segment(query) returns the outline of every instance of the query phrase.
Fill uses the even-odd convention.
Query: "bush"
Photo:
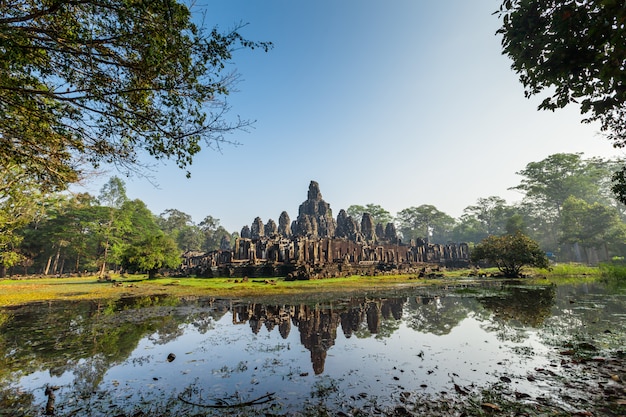
[[[622,280],[626,279],[626,264],[623,262],[613,262],[609,263],[603,263],[599,265],[600,270],[603,278],[619,279]]]
[[[526,266],[541,268],[549,268],[549,261],[545,253],[534,240],[520,232],[513,234],[508,234],[500,236],[489,236],[479,243],[474,249],[471,254],[471,260],[476,263],[485,261],[491,265],[496,266],[501,273],[507,277],[520,277],[522,268]]]

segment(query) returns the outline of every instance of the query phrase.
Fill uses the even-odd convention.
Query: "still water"
[[[84,302],[41,304],[0,310],[0,402],[6,415],[34,415],[45,412],[47,402],[46,387],[54,387],[55,413],[59,415],[133,415],[137,410],[178,409],[180,415],[191,414],[195,404],[225,406],[258,400],[283,413],[299,411],[309,405],[332,404],[335,409],[382,407],[400,402],[408,395],[440,395],[457,390],[469,392],[494,384],[509,384],[511,390],[532,398],[558,391],[553,378],[541,378],[541,369],[558,374],[560,365],[559,352],[566,343],[579,342],[593,343],[594,350],[617,349],[626,344],[626,293],[595,282],[564,285],[527,285],[518,281],[466,281],[447,286],[409,288],[315,299],[176,299],[164,296],[107,303]]]

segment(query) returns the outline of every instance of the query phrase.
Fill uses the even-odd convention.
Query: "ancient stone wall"
[[[374,219],[368,212],[363,214],[360,224],[342,209],[334,221],[329,203],[324,202],[317,182],[311,181],[306,200],[300,205],[298,218],[290,223],[289,215],[284,211],[280,214],[278,226],[271,218],[265,225],[260,217],[256,217],[250,226],[243,226],[240,237],[235,241],[232,251],[224,250],[201,253],[185,253],[181,272],[201,276],[255,277],[286,276],[305,279],[358,274],[368,275],[382,272],[397,271],[409,272],[423,268],[422,264],[430,264],[459,267],[468,265],[469,259],[469,249],[467,244],[431,244],[420,238],[405,244],[398,238],[394,224],[375,224]]]
[[[354,242],[346,239],[328,238],[294,237],[290,239],[278,237],[271,238],[263,236],[257,239],[237,238],[233,251],[214,251],[203,254],[191,253],[186,255],[182,268],[184,273],[201,276],[252,277],[293,276],[304,279],[354,275],[371,275],[385,271],[405,272],[418,269],[425,264],[433,264],[438,266],[457,267],[467,266],[469,259],[469,251],[466,244],[453,244],[445,245],[429,244],[419,240],[412,245],[382,243],[371,245],[361,242]]]

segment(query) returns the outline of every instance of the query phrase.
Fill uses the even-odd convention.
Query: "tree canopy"
[[[39,191],[38,184],[27,176],[20,167],[14,165],[12,170],[0,172],[0,190],[14,190],[10,193],[0,191],[0,274],[31,273],[52,274],[117,271],[124,267],[148,271],[146,264],[129,263],[129,255],[145,256],[140,253],[152,247],[160,248],[172,246],[156,236],[163,234],[176,244],[178,252],[224,250],[232,249],[238,234],[229,232],[220,225],[220,220],[209,215],[196,224],[190,215],[173,208],[164,210],[159,216],[152,213],[143,201],[127,198],[124,181],[113,176],[101,189],[97,198],[86,193],[72,194],[66,191],[46,194]],[[497,195],[479,199],[474,204],[467,206],[459,219],[455,219],[430,204],[401,210],[394,221],[383,230],[381,223],[376,225],[375,235],[386,240],[396,236],[396,226],[402,235],[402,242],[408,244],[411,239],[423,238],[431,243],[466,242],[472,247],[490,235],[523,233],[539,245],[542,251],[552,253],[561,261],[586,261],[591,264],[625,256],[626,217],[624,205],[607,195],[609,174],[619,160],[583,159],[581,154],[554,154],[541,161],[530,163],[517,174],[523,175],[519,185],[513,188],[523,193],[523,200],[510,205]],[[277,226],[273,221],[264,222],[255,218],[255,227],[267,235],[275,235]],[[290,225],[289,216],[283,211],[278,228]],[[369,210],[380,206],[368,205]],[[348,217],[343,209],[340,216]],[[20,184],[17,189],[11,183]]]
[[[475,218],[479,222],[486,233],[486,235],[502,233],[506,228],[506,224],[510,216],[512,215],[511,208],[506,205],[506,201],[502,198],[497,196],[492,196],[485,198],[479,198],[476,204],[468,206],[464,210],[464,214]]]
[[[190,8],[175,0],[149,0],[137,1],[115,0],[8,0],[0,4],[0,170],[15,165],[20,166],[43,187],[61,189],[78,178],[87,164],[111,163],[124,170],[137,171],[143,164],[139,159],[144,153],[158,159],[171,158],[182,168],[188,167],[203,143],[217,148],[225,141],[225,132],[249,126],[249,121],[237,119],[230,121],[224,117],[228,107],[225,99],[238,75],[225,68],[236,48],[271,48],[270,43],[248,41],[239,34],[242,24],[223,34],[215,28],[209,31],[192,23]]]
[[[601,128],[616,147],[626,148],[626,9],[622,1],[612,0],[504,0],[497,14],[502,18],[502,27],[496,32],[502,35],[503,53],[513,59],[512,68],[519,75],[527,97],[547,93],[538,109],[554,110],[572,103],[580,105],[581,113],[585,115],[584,122],[600,121]],[[622,202],[626,202],[626,166],[614,175],[614,191]]]
[[[575,260],[579,262],[583,261],[579,252],[579,245],[584,249],[587,263],[593,263],[595,259],[590,259],[587,248],[603,248],[606,252],[606,258],[609,259],[608,246],[622,245],[626,237],[626,226],[619,216],[618,212],[615,208],[602,205],[598,203],[590,204],[581,199],[571,196],[564,202],[560,232],[560,242],[573,245]]]
[[[128,246],[122,255],[122,264],[127,268],[134,271],[147,271],[150,278],[154,278],[158,270],[162,268],[175,268],[179,266],[181,262],[180,253],[176,244],[173,239],[161,232],[154,235],[147,236],[141,241],[134,245]]]
[[[559,232],[562,219],[564,202],[569,198],[574,197],[590,204],[597,203],[623,211],[623,205],[616,200],[610,189],[610,178],[616,165],[616,161],[608,161],[597,157],[584,159],[582,153],[558,153],[549,156],[540,161],[528,163],[525,168],[516,173],[522,176],[520,184],[510,189],[524,192],[522,204],[518,207],[520,215],[523,215],[524,224],[530,228],[528,230],[546,251],[556,252],[564,242],[559,240]]]
[[[94,272],[98,271],[103,279],[110,270],[118,272],[123,269],[148,272],[153,275],[161,268],[176,268],[180,263],[180,255],[187,250],[199,250],[230,249],[232,235],[221,226],[219,219],[207,215],[199,226],[194,224],[188,214],[175,209],[169,209],[159,216],[154,215],[141,200],[127,198],[124,181],[113,176],[103,185],[97,198],[86,193],[72,194],[66,191],[40,196],[35,183],[21,182],[21,192],[8,199],[0,199],[0,278],[5,273],[40,273],[45,275],[54,274]],[[0,184],[20,172],[0,172]]]
[[[546,216],[558,216],[565,200],[572,195],[590,202],[596,202],[605,200],[601,187],[603,178],[610,176],[605,167],[605,161],[598,158],[583,159],[583,153],[559,153],[548,156],[541,161],[528,163],[525,168],[517,173],[523,177],[520,184],[510,189],[524,192],[526,201],[542,208]]]
[[[417,207],[412,207],[404,209],[397,213],[397,220],[400,231],[405,241],[412,239],[421,238],[427,240],[432,243],[446,243],[449,235],[455,224],[455,219],[431,205],[424,204]]]
[[[364,213],[369,213],[373,218],[375,223],[385,225],[393,220],[393,216],[385,209],[382,206],[371,203],[364,206],[358,205],[350,205],[346,211],[349,216],[356,220],[360,222],[362,218]]]
[[[40,204],[44,197],[39,191],[37,182],[28,176],[21,167],[14,164],[6,164],[4,169],[0,169],[0,277],[4,276],[6,268],[15,265],[23,259],[18,247],[22,240],[22,236],[17,232],[37,216]]]
[[[489,236],[475,246],[471,254],[471,260],[474,262],[486,261],[490,264],[495,266],[507,277],[519,277],[523,267],[528,266],[543,268],[547,268],[549,264],[546,254],[542,251],[537,243],[527,236],[520,232],[513,234],[507,234],[500,236],[493,235]]]

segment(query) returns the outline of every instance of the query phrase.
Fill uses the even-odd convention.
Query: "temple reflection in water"
[[[425,287],[407,287],[338,294],[311,293],[298,298],[277,295],[271,299],[226,299],[162,296],[125,298],[116,303],[66,302],[21,306],[0,311],[0,401],[41,410],[47,402],[42,385],[59,386],[57,404],[74,404],[77,391],[89,402],[91,393],[116,393],[129,400],[129,410],[115,415],[132,415],[140,401],[177,395],[182,389],[219,399],[245,389],[252,398],[266,394],[271,389],[281,393],[281,397],[297,406],[321,393],[350,394],[350,401],[371,399],[359,396],[363,392],[378,392],[391,397],[401,390],[435,393],[450,388],[450,373],[457,373],[456,379],[484,385],[499,379],[503,365],[482,373],[501,361],[511,373],[519,375],[543,365],[543,354],[527,355],[544,345],[534,335],[547,322],[547,329],[556,328],[576,335],[582,322],[586,331],[597,322],[596,333],[606,330],[597,309],[571,310],[572,288],[564,289],[558,302],[555,285],[529,285],[521,281],[465,280]],[[616,315],[624,311],[623,304],[614,301],[606,311]],[[586,283],[580,294],[588,294],[591,287]],[[518,387],[530,381],[520,378]]]
[[[370,300],[362,299],[347,301],[341,304],[333,305],[309,305],[303,304],[291,306],[284,305],[280,306],[252,303],[245,305],[232,306],[233,324],[238,325],[248,323],[253,333],[257,335],[263,326],[270,332],[277,328],[282,338],[286,339],[289,335],[293,325],[299,330],[301,343],[311,354],[311,360],[314,372],[318,375],[323,373],[327,352],[335,343],[338,329],[340,325],[345,337],[349,338],[364,325],[371,335],[379,333],[383,320],[399,320],[402,316],[403,309],[406,299],[399,298]]]

